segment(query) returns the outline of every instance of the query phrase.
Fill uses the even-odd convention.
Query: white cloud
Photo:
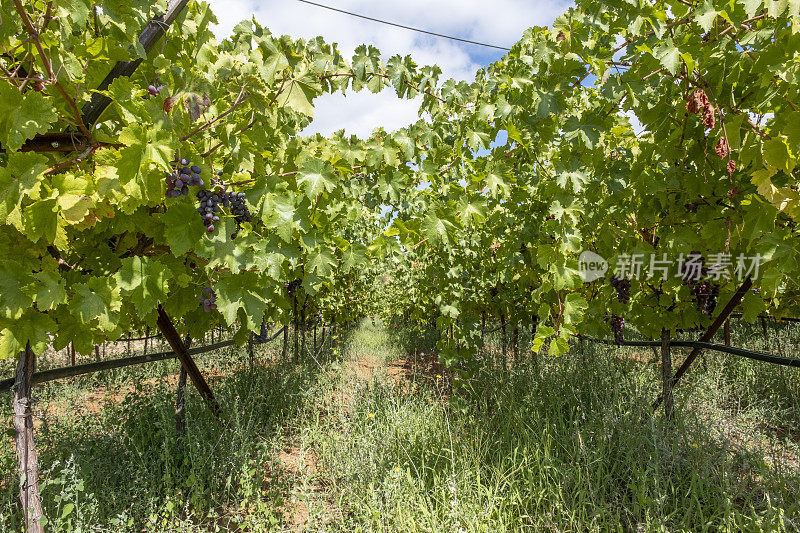
[[[344,129],[347,135],[356,135],[361,138],[368,138],[375,128],[382,127],[389,132],[399,129],[419,120],[418,113],[419,100],[399,100],[393,90],[389,89],[375,95],[366,91],[359,93],[348,93],[347,97],[340,93],[325,95],[315,101],[315,114],[314,121],[303,133],[310,134],[320,133],[328,137],[337,130]]]
[[[253,17],[275,34],[309,38],[321,35],[328,42],[337,42],[341,52],[348,58],[359,44],[372,44],[379,48],[385,60],[396,54],[409,55],[419,64],[436,64],[443,70],[442,79],[473,80],[475,71],[486,63],[502,56],[502,51],[434,37],[361,19],[292,0],[208,0],[220,23],[217,29],[218,38],[225,38],[241,20]],[[570,4],[557,0],[534,2],[527,0],[494,0],[489,4],[484,0],[408,0],[401,2],[381,0],[318,0],[323,4],[372,17],[461,38],[509,47],[520,38],[526,28],[536,25],[548,25]],[[389,88],[377,96],[367,92],[349,94],[345,99],[341,94],[323,96],[315,101],[315,121],[305,132],[329,134],[339,129],[365,137],[376,127],[382,126],[390,130],[415,122],[418,118],[416,102],[399,101]]]

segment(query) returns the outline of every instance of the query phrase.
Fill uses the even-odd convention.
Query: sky
[[[328,42],[336,42],[344,56],[349,58],[359,44],[371,44],[380,49],[385,61],[395,54],[410,55],[418,65],[437,64],[442,70],[441,80],[449,78],[472,81],[476,70],[502,57],[503,51],[430,36],[334,12],[294,0],[208,0],[219,22],[215,32],[219,39],[229,36],[234,26],[243,20],[253,17],[274,34],[310,38],[320,35]],[[372,17],[451,36],[507,47],[511,47],[528,27],[548,25],[572,3],[556,0],[314,0],[318,3]],[[366,139],[375,127],[382,126],[390,131],[403,127],[418,120],[418,101],[399,100],[393,90],[385,90],[376,95],[363,91],[359,93],[326,95],[315,100],[315,115],[313,123],[303,133],[307,134],[320,133],[327,136],[340,129]]]

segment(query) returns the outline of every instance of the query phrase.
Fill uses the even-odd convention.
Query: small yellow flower
[[[438,374],[436,376],[437,380],[441,380],[442,378],[442,376]]]
[[[373,419],[375,415],[373,414],[375,413],[369,413],[368,416],[368,418]]]
[[[697,447],[697,444],[696,443],[692,443],[693,448],[694,447]]]

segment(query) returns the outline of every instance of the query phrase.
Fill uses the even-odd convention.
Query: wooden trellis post
[[[670,333],[667,329],[662,329],[661,342],[662,378],[662,395],[664,402],[665,415],[668,420],[674,419],[674,405],[672,377],[672,362],[670,342]]]
[[[33,433],[33,418],[31,408],[32,376],[35,371],[36,357],[29,344],[19,355],[19,360],[16,371],[13,401],[14,417],[13,421],[16,432],[16,447],[19,467],[20,499],[25,519],[25,530],[30,533],[43,533],[41,519],[43,515],[39,486],[39,469],[38,460]]]
[[[176,405],[175,409],[176,421],[176,432],[180,440],[185,431],[185,399],[184,397],[185,387],[187,380],[187,371],[185,366],[182,363],[176,393]],[[190,346],[192,341],[190,337],[187,336],[185,343],[187,350]]]
[[[731,345],[730,324],[730,318],[729,318],[725,321],[723,330],[724,334],[724,342],[726,346],[730,346]]]

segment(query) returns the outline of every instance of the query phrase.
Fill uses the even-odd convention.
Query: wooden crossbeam
[[[61,379],[94,373],[107,370],[121,368],[176,358],[178,356],[172,351],[141,355],[118,359],[113,359],[97,362],[63,367],[37,372],[31,377],[31,384],[35,385]],[[188,353],[193,356],[235,345],[235,341],[229,340],[213,344],[189,349]],[[15,378],[11,378],[0,381],[0,394],[11,390],[15,383]]]
[[[53,133],[35,136],[33,139],[27,140],[19,150],[23,152],[59,152],[63,153],[78,152],[82,151],[90,146],[85,136],[76,132],[66,132],[64,133]],[[4,153],[5,149],[0,146],[0,153]]]

